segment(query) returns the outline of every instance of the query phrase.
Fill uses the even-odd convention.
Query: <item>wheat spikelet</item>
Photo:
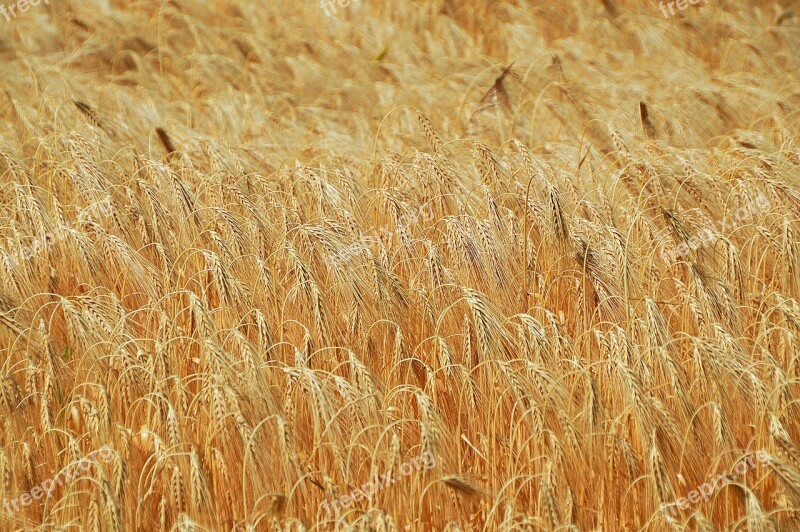
[[[27,442],[22,442],[21,447],[22,469],[24,484],[29,487],[34,486],[35,470],[33,459],[33,453],[29,443]],[[69,440],[73,443],[74,443],[74,440]]]
[[[191,498],[192,507],[198,511],[202,509],[205,504],[206,493],[205,480],[200,460],[195,449],[193,448],[190,453],[190,460],[191,470],[190,474]]]
[[[281,459],[284,470],[287,473],[294,470],[295,456],[293,441],[292,425],[282,418],[276,418],[276,423],[278,427],[279,441],[281,444]],[[293,411],[286,411],[287,416],[291,415],[293,417]]]
[[[167,496],[162,494],[158,506],[158,516],[159,530],[162,532],[167,532],[168,507]]]
[[[437,337],[437,341],[435,349],[440,366],[444,371],[446,376],[450,377],[454,374],[452,369],[453,363],[451,351],[449,346],[445,340],[441,337]]]
[[[527,147],[519,140],[515,139],[514,144],[521,156],[526,173],[527,180],[532,183],[535,177],[537,182],[537,183],[541,190],[545,190],[546,183],[540,171],[535,168],[531,154]]]
[[[449,271],[445,267],[436,247],[432,243],[428,245],[428,260],[431,279],[431,284],[433,288],[452,282],[452,278]]]
[[[258,357],[253,346],[244,334],[237,330],[233,330],[231,333],[242,355],[242,359],[246,373],[254,378],[259,379],[260,371],[259,372],[260,365],[258,361]]]
[[[20,336],[25,334],[24,330],[14,319],[9,312],[0,311],[0,325],[3,325],[13,332],[15,335]]]
[[[696,530],[704,532],[716,532],[717,528],[713,522],[706,516],[700,511],[695,511],[692,516],[696,529]]]
[[[554,470],[563,470],[564,453],[562,445],[558,437],[553,431],[545,430],[542,434],[544,442],[544,446],[547,450],[551,459]]]
[[[172,156],[176,151],[171,139],[167,132],[161,127],[156,127],[155,131],[167,155],[168,156]]]
[[[651,119],[649,109],[647,105],[643,100],[639,104],[640,118],[643,131],[645,135],[648,139],[654,139],[656,136],[656,128]]]
[[[472,312],[478,343],[478,350],[477,352],[479,357],[488,357],[492,351],[491,346],[494,343],[491,332],[492,328],[492,317],[488,307],[478,293],[468,288],[463,288],[466,300]]]
[[[653,410],[657,413],[664,431],[667,434],[672,438],[676,438],[675,442],[680,435],[681,431],[675,418],[670,411],[657,397],[653,397],[650,402]]]
[[[192,292],[188,293],[190,303],[190,307],[192,311],[196,326],[199,327],[200,333],[200,338],[207,339],[213,338],[215,327],[205,311],[202,303],[198,296]]]
[[[679,523],[677,519],[666,512],[660,512],[662,518],[672,532],[678,532],[682,530],[681,523]]]
[[[472,342],[473,328],[468,315],[464,313],[463,326],[464,331],[463,335],[464,339],[462,361],[467,368],[475,368],[478,363],[478,354],[477,350],[473,349]]]
[[[637,454],[628,442],[623,440],[619,442],[619,449],[624,461],[628,476],[631,479],[638,478],[643,472],[641,466],[644,462]]]
[[[173,507],[178,514],[186,512],[186,503],[183,478],[179,468],[177,465],[172,468],[170,484],[170,495]]]
[[[176,521],[175,529],[181,532],[199,532],[199,528],[197,523],[190,518],[186,513],[180,513]]]
[[[117,440],[119,447],[119,453],[124,457],[128,457],[130,450],[130,445],[133,439],[133,435],[132,431],[121,426],[118,423],[116,426]]]
[[[265,352],[273,343],[268,323],[266,318],[261,311],[255,308],[254,313],[260,346],[261,350]]]
[[[224,457],[218,448],[213,448],[213,461],[214,469],[218,474],[210,476],[213,486],[214,484],[216,494],[223,494],[222,498],[217,495],[216,500],[217,504],[226,509],[225,513],[229,512],[232,507],[233,498],[230,492],[232,484],[230,474]]]
[[[790,490],[794,498],[795,502],[800,501],[800,471],[788,462],[769,454],[762,450],[759,457],[776,475],[782,482],[785,487]]]
[[[0,449],[0,482],[2,482],[2,490],[3,494],[10,494],[13,482],[13,472],[12,467],[4,450]]]
[[[223,389],[219,386],[214,386],[211,391],[211,409],[213,424],[217,431],[224,431],[227,407],[227,403]]]
[[[416,113],[419,121],[423,129],[423,131],[428,142],[435,153],[441,152],[443,148],[443,144],[430,121],[423,113],[417,110]]]
[[[598,393],[596,379],[590,373],[586,373],[586,383],[584,387],[585,391],[585,409],[587,413],[587,418],[590,427],[596,426],[602,414],[602,405]]]
[[[547,524],[550,529],[558,529],[562,524],[561,512],[557,501],[555,489],[552,478],[552,463],[547,461],[545,467],[545,471],[542,476],[541,485],[541,490],[539,494],[539,506],[540,510],[544,516]]]
[[[507,380],[515,396],[515,401],[519,402],[522,406],[523,410],[529,409],[534,402],[525,385],[520,377],[518,372],[513,369],[508,363],[501,363],[500,366],[504,376]]]
[[[323,474],[322,478],[323,480],[322,482],[326,496],[330,499],[339,499],[339,490],[332,478],[327,475]]]
[[[368,395],[374,397],[377,402],[378,399],[378,391],[375,385],[375,378],[361,360],[357,357],[353,351],[348,351],[348,361],[358,388],[362,390]]]
[[[110,403],[110,399],[107,388],[101,385],[98,388],[96,396],[97,396],[97,413],[103,434],[107,434],[111,427],[113,422],[112,413],[112,408]]]
[[[722,452],[726,447],[727,435],[729,431],[726,424],[724,413],[721,406],[718,402],[711,402],[712,413],[712,417],[714,432],[714,440],[716,452]]]
[[[461,393],[463,394],[466,388],[466,393],[469,400],[469,406],[474,409],[478,407],[480,400],[480,395],[479,386],[472,377],[470,372],[464,365],[458,365],[458,369],[460,373],[462,384]]]
[[[295,362],[298,367],[309,367],[314,350],[314,344],[311,332],[306,328],[304,336],[301,349],[295,351]]]
[[[167,440],[171,446],[177,446],[182,441],[179,421],[175,411],[170,403],[167,408],[166,424],[167,428]]]
[[[287,502],[287,496],[280,494],[271,494],[269,501],[269,512],[273,515],[278,517],[282,516],[286,508]]]
[[[792,399],[788,390],[787,378],[780,366],[781,365],[767,353],[764,357],[765,358],[770,361],[770,365],[772,366],[772,388],[778,391],[777,395],[777,399],[773,401],[775,405],[774,408],[776,412],[786,412],[788,406]]]
[[[124,500],[124,488],[127,475],[126,465],[120,453],[114,453],[112,464],[112,479],[111,477],[112,492],[115,500],[120,501]]]
[[[114,532],[122,532],[123,528],[122,515],[118,504],[107,481],[103,480],[100,485],[103,501],[104,501],[102,514],[104,526],[100,527],[104,530],[108,530]]]
[[[667,471],[658,448],[655,429],[652,433],[650,455],[650,470],[654,483],[657,496],[656,506],[663,504],[668,504],[675,500],[676,498],[673,488],[667,476]]]
[[[777,446],[781,449],[790,460],[795,467],[800,467],[800,452],[793,443],[788,433],[776,416],[772,416],[770,420],[770,433]]]
[[[560,243],[567,243],[569,236],[569,228],[566,216],[563,210],[561,195],[559,191],[554,187],[550,187],[548,197],[549,221],[551,230]]]
[[[574,531],[579,529],[575,525],[576,515],[575,496],[573,491],[569,485],[566,486],[567,493],[565,501],[565,509],[563,513],[565,517],[565,522],[570,530]]]
[[[558,409],[556,412],[561,427],[565,437],[566,442],[571,448],[575,449],[580,448],[578,436],[572,421],[568,415],[562,410]]]
[[[16,409],[19,402],[19,395],[15,382],[9,377],[0,373],[0,396],[6,409],[10,413]]]
[[[467,498],[481,498],[488,497],[488,492],[482,487],[477,485],[469,479],[461,475],[449,475],[442,477],[441,481],[448,487]]]
[[[91,434],[95,435],[95,437],[101,437],[102,434],[99,415],[97,409],[93,403],[86,398],[82,398],[80,402],[83,417],[86,421],[86,424]]]
[[[429,452],[437,455],[440,441],[444,437],[432,403],[429,397],[421,391],[416,391],[415,396],[421,415],[420,425],[421,431],[421,444],[423,449],[423,453]]]
[[[741,488],[745,494],[745,501],[747,520],[747,524],[748,530],[756,532],[776,532],[779,530],[772,518],[764,510],[755,494],[750,490],[742,486]]]
[[[239,431],[243,441],[250,441],[252,434],[252,428],[243,415],[237,404],[233,404],[233,413],[236,426]]]
[[[26,353],[25,359],[26,367],[24,371],[24,392],[27,397],[31,397],[37,394],[38,391],[37,386],[37,378],[39,371],[29,353]]]
[[[99,532],[103,531],[101,519],[100,503],[97,495],[93,495],[89,504],[89,505],[84,526],[89,532]]]
[[[476,158],[482,170],[482,180],[484,184],[491,185],[498,182],[499,176],[494,156],[488,148],[483,144],[479,142],[473,142],[473,148],[476,153]]]

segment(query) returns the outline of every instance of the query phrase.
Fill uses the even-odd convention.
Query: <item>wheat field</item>
[[[673,9],[650,0],[430,0],[284,1],[23,0],[0,18],[0,495],[0,530],[154,531],[159,530],[488,530],[794,530],[800,528],[800,59],[800,12],[795,1],[680,0]]]

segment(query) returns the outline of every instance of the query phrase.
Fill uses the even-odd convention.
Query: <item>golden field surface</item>
[[[795,530],[800,528],[800,59],[800,11],[794,1],[713,0],[660,6],[655,0],[432,0],[282,1],[23,0],[0,14],[0,530],[500,530]]]

